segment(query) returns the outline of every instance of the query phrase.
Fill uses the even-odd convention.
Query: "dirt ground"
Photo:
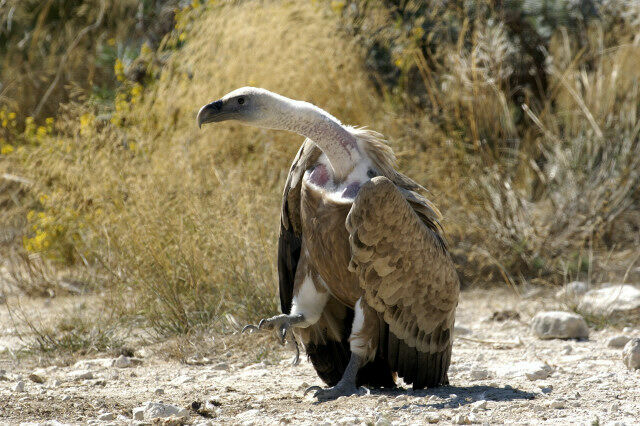
[[[612,327],[591,331],[590,339],[584,341],[540,340],[531,333],[529,323],[536,311],[564,308],[550,293],[540,292],[527,297],[506,289],[463,291],[457,315],[457,334],[450,373],[450,386],[414,392],[405,386],[394,390],[372,390],[369,394],[320,403],[302,393],[309,385],[322,385],[306,358],[297,366],[291,366],[291,350],[276,345],[270,336],[240,335],[213,338],[210,357],[201,357],[191,364],[172,360],[167,355],[171,344],[137,348],[130,366],[123,368],[110,365],[117,354],[94,355],[87,359],[49,361],[35,358],[12,357],[12,347],[19,344],[4,305],[0,306],[0,370],[6,370],[0,377],[0,421],[10,423],[55,421],[65,423],[132,423],[132,410],[147,401],[161,402],[188,409],[188,423],[272,424],[277,423],[405,424],[434,423],[562,423],[605,424],[609,422],[640,423],[640,370],[628,371],[621,361],[621,349],[607,348],[606,339],[624,332]],[[30,306],[44,315],[60,312],[59,305],[74,302],[61,300],[53,303],[35,299]],[[625,334],[640,338],[640,329],[625,329]],[[37,383],[28,377],[33,372],[45,381]],[[14,390],[21,379],[24,383],[24,392]]]

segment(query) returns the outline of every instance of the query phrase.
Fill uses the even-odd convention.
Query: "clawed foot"
[[[304,395],[310,392],[314,392],[314,397],[321,401],[326,401],[336,399],[342,396],[360,395],[364,395],[369,393],[367,389],[363,387],[359,388],[352,384],[340,381],[336,386],[326,388],[322,388],[318,386],[312,386],[305,390]]]
[[[287,339],[289,328],[298,323],[303,321],[302,315],[294,316],[283,314],[261,320],[258,325],[247,325],[242,330],[242,334],[247,331],[274,330],[279,341],[283,346],[287,341],[295,352],[295,356],[292,362],[293,366],[299,364],[299,350],[297,342],[291,332],[291,337]]]

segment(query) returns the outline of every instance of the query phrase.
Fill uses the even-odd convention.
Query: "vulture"
[[[343,125],[338,119],[311,103],[290,99],[262,88],[244,87],[202,107],[197,114],[198,127],[208,123],[234,120],[250,126],[294,132],[306,138],[293,161],[284,189],[278,247],[279,294],[282,314],[261,320],[259,325],[245,328],[275,331],[281,342],[300,339],[318,375],[329,387],[309,387],[319,401],[360,393],[362,387],[395,387],[398,376],[416,389],[447,384],[452,347],[454,323],[460,284],[441,228],[439,211],[424,195],[424,188],[395,169],[395,156],[380,134],[370,130]]]

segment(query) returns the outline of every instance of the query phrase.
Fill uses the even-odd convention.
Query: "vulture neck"
[[[332,169],[336,180],[344,180],[363,157],[355,136],[340,123],[340,121],[325,111],[309,103],[301,101],[288,100],[286,110],[281,114],[282,119],[279,128],[297,133],[310,139],[320,148],[327,157]]]

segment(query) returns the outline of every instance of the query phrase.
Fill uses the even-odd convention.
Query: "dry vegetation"
[[[301,137],[228,124],[198,130],[193,119],[199,106],[239,86],[259,86],[321,106],[347,123],[367,126],[385,133],[399,158],[400,169],[430,188],[433,200],[442,208],[452,249],[467,284],[493,282],[558,284],[575,277],[621,278],[637,252],[640,222],[640,131],[638,107],[640,103],[640,8],[631,1],[599,4],[599,17],[542,31],[539,49],[530,52],[507,9],[493,9],[493,2],[477,2],[473,9],[458,1],[426,10],[423,2],[282,2],[278,1],[195,2],[177,11],[173,30],[142,45],[144,37],[117,38],[134,20],[115,25],[106,20],[86,39],[113,44],[108,71],[94,72],[89,68],[97,62],[95,42],[78,49],[86,55],[51,99],[67,101],[61,108],[46,106],[53,120],[27,118],[50,83],[65,52],[48,56],[50,79],[36,79],[30,71],[13,74],[21,88],[33,84],[33,91],[2,91],[6,123],[0,131],[0,207],[4,219],[0,247],[19,287],[33,294],[100,291],[114,318],[125,318],[151,328],[159,336],[194,332],[203,325],[223,328],[276,311],[275,247],[281,188]],[[101,3],[86,1],[87,13],[63,28],[68,40],[99,17]],[[18,42],[14,36],[2,53],[4,63],[34,68],[40,65],[15,60]],[[133,2],[105,1],[106,8],[130,16]],[[65,329],[81,336],[89,325],[80,319]],[[78,349],[59,336],[43,346]],[[36,19],[38,31],[54,31]],[[160,11],[164,2],[143,2]]]

